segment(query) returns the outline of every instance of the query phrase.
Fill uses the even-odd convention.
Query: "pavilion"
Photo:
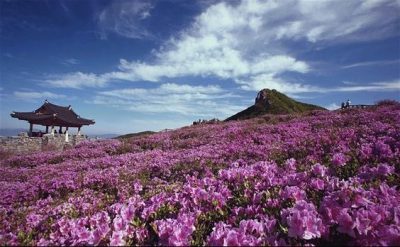
[[[38,133],[33,132],[33,124],[39,125],[46,126],[46,133],[50,132],[49,131],[49,127],[51,127],[50,133],[54,135],[55,131],[54,127],[59,126],[59,134],[65,134],[65,139],[68,143],[68,127],[74,127],[78,128],[78,135],[81,135],[80,130],[83,125],[90,125],[95,123],[93,120],[82,118],[73,111],[70,105],[65,107],[53,104],[45,100],[44,104],[36,110],[32,112],[12,112],[10,117],[18,118],[19,120],[23,120],[28,121],[30,125],[29,132],[29,136],[39,136]],[[65,131],[63,133],[62,128],[65,127]]]

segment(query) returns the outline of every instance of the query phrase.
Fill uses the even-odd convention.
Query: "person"
[[[346,108],[348,108],[350,106],[351,102],[349,99],[348,99],[346,103]]]
[[[341,109],[344,109],[345,107],[345,103],[343,101],[341,104]]]

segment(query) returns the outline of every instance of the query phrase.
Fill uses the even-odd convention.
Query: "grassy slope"
[[[268,107],[263,107],[256,105],[251,106],[244,110],[226,119],[226,121],[244,119],[248,119],[256,117],[265,114],[283,114],[300,113],[308,111],[317,110],[324,110],[326,109],[319,106],[303,103],[292,99],[284,94],[281,93],[275,90],[268,90],[268,98],[271,103]]]
[[[114,139],[126,139],[134,137],[138,137],[141,136],[139,137],[150,135],[155,133],[157,132],[151,131],[142,131],[144,132],[131,133],[123,135],[113,138]]]

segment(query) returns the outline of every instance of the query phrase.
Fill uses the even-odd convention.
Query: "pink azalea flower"
[[[230,230],[227,235],[225,239],[224,240],[223,245],[226,246],[239,246],[239,242],[238,239],[239,235],[236,231]]]
[[[32,213],[28,215],[26,219],[28,224],[29,225],[34,228],[35,227],[39,225],[43,218],[43,216],[38,214]]]
[[[314,174],[315,175],[323,177],[325,176],[327,172],[327,168],[324,166],[318,163],[316,164],[312,167],[312,170]]]
[[[79,229],[77,236],[78,236],[80,242],[84,242],[88,243],[93,241],[91,241],[92,239],[92,233],[86,228],[83,228]]]
[[[286,160],[285,165],[286,169],[290,171],[295,171],[296,169],[296,160],[293,158],[289,158],[291,159]]]
[[[282,217],[284,217],[289,227],[288,232],[289,237],[299,237],[307,240],[315,238],[321,237],[321,233],[325,230],[321,220],[318,215],[313,204],[308,203],[304,201],[298,201],[294,207],[289,209],[284,209],[282,212]]]
[[[134,190],[136,193],[137,193],[143,190],[143,186],[139,183],[141,182],[136,182],[133,184]]]
[[[118,214],[114,219],[113,224],[115,232],[116,231],[125,231],[126,229],[126,223]]]
[[[346,164],[347,160],[346,156],[344,154],[340,153],[335,153],[332,158],[332,163],[337,166],[344,166]]]
[[[121,216],[124,221],[129,223],[134,218],[135,214],[135,207],[132,205],[129,205],[122,207],[121,212]]]
[[[350,215],[348,214],[347,209],[342,209],[338,217],[338,223],[339,225],[338,230],[339,232],[347,234],[352,237],[355,237],[354,229],[355,225],[355,223]]]
[[[322,179],[316,178],[318,179],[312,179],[311,181],[311,185],[314,189],[319,190],[323,190],[325,186],[324,181]]]
[[[124,239],[124,233],[120,231],[114,231],[111,238],[110,239],[110,245],[113,246],[124,246],[126,243]]]

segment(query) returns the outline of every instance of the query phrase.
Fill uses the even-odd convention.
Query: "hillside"
[[[81,143],[74,148],[61,152],[46,152],[12,157],[0,162],[0,245],[36,246],[81,245],[122,245],[239,246],[304,246],[370,246],[399,244],[400,187],[400,107],[398,103],[365,109],[347,109],[339,111],[315,111],[309,114],[272,116],[284,120],[276,122],[265,116],[241,121],[232,121],[215,124],[202,124],[125,140],[107,140]]]
[[[315,105],[303,103],[292,99],[284,94],[281,93],[275,90],[264,89],[259,92],[255,101],[255,104],[240,112],[226,119],[225,121],[249,119],[266,114],[273,114],[277,115],[280,114],[284,114],[301,113],[314,110],[326,110],[326,109]]]
[[[151,131],[141,131],[143,132],[131,133],[127,134],[118,136],[116,137],[113,138],[115,139],[127,139],[135,137],[141,137],[156,133],[157,132]]]

